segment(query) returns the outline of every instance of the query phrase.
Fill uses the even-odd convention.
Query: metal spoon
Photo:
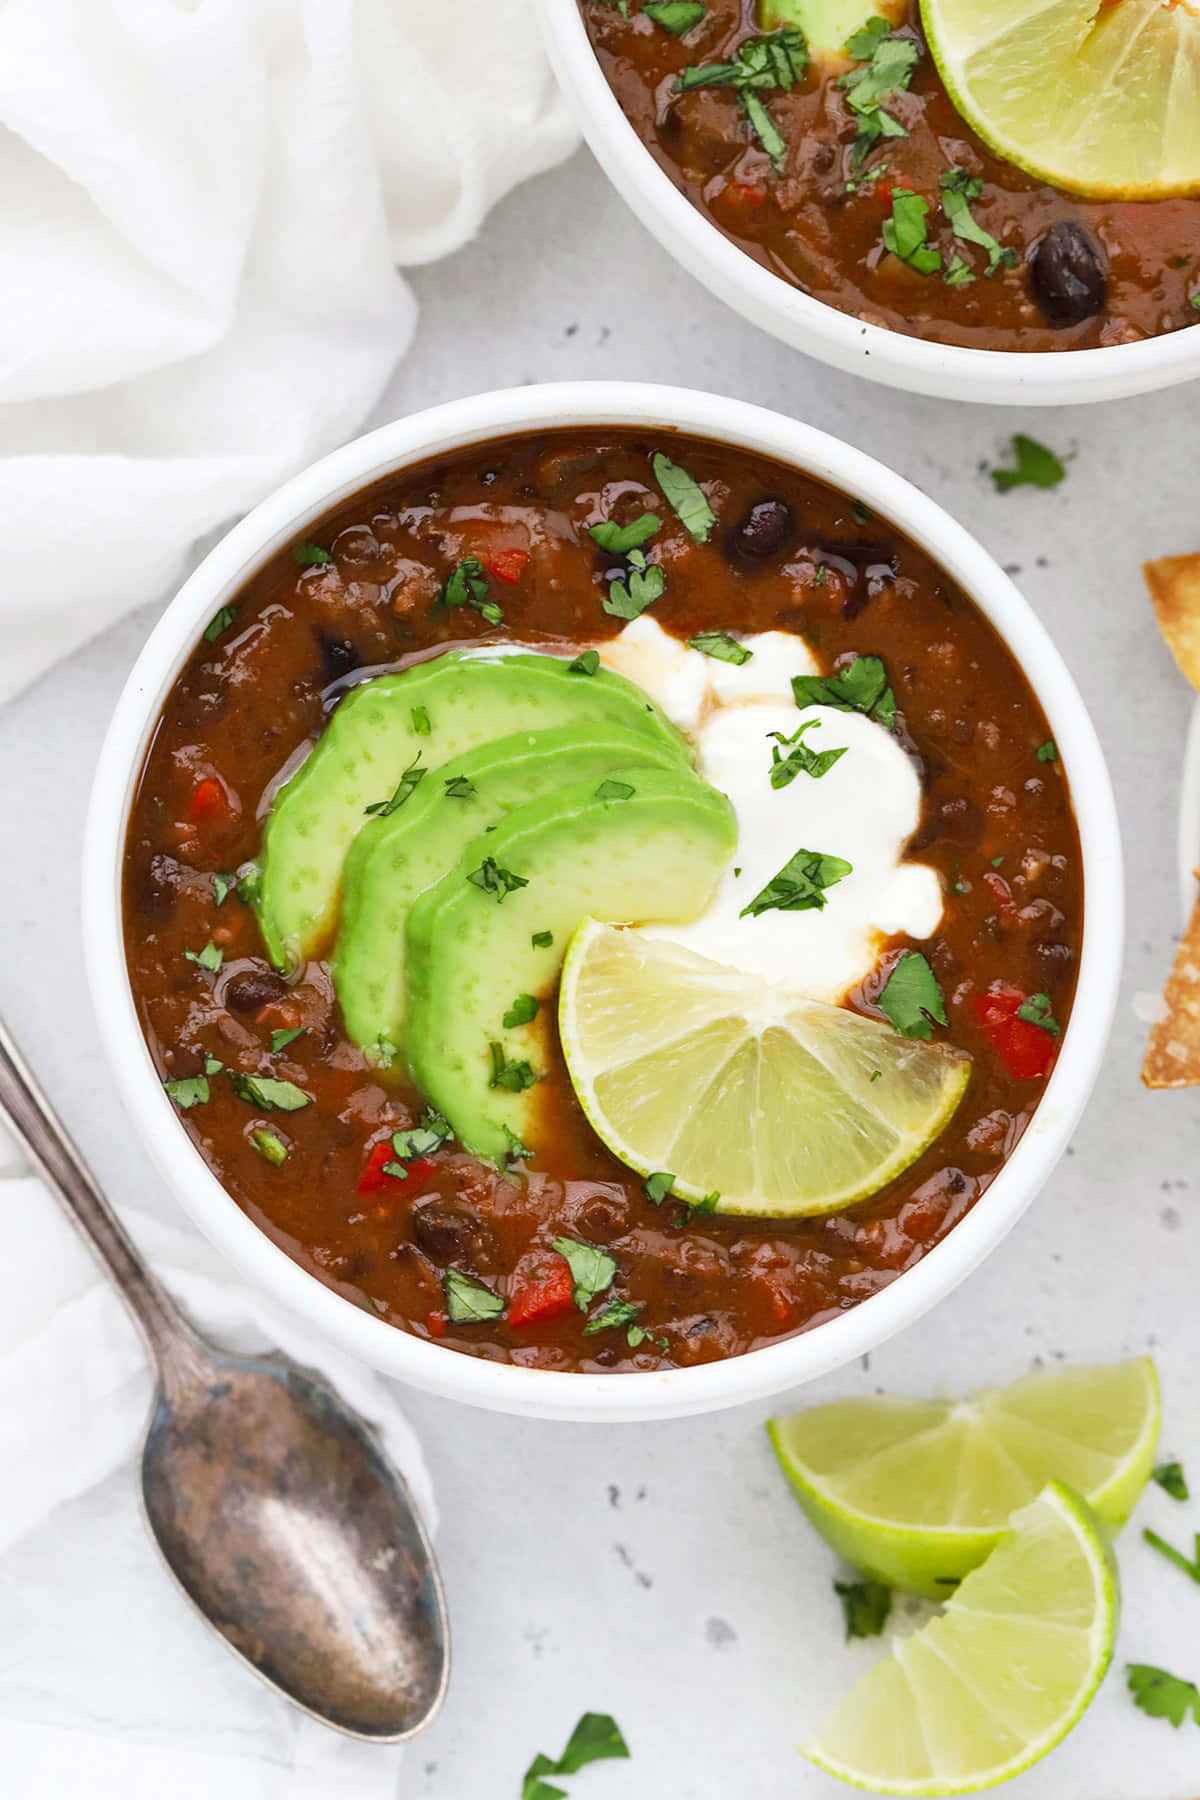
[[[141,1330],[158,1377],[143,1449],[141,1490],[146,1519],[170,1570],[199,1611],[244,1661],[296,1705],[341,1732],[373,1742],[401,1742],[420,1732],[438,1712],[449,1677],[449,1639],[443,1592],[432,1550],[403,1478],[385,1458],[373,1432],[324,1381],[277,1352],[255,1357],[227,1354],[202,1340],[139,1255],[0,1021],[0,1117],[8,1124],[111,1276]]]

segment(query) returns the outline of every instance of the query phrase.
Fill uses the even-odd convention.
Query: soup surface
[[[674,183],[728,238],[781,278],[845,313],[909,335],[967,347],[1014,351],[1073,349],[1131,342],[1197,324],[1200,289],[1200,196],[1138,203],[1080,200],[1039,182],[992,152],[956,112],[923,39],[916,0],[896,13],[896,34],[920,50],[899,87],[882,86],[881,112],[905,135],[865,135],[844,78],[872,67],[868,61],[811,62],[792,87],[755,90],[783,142],[773,161],[731,85],[676,86],[737,57],[739,50],[762,37],[756,0],[707,0],[703,20],[680,37],[656,24],[635,0],[623,11],[613,0],[581,0],[584,18],[603,71],[633,128]]]
[[[820,1323],[893,1282],[964,1216],[1003,1166],[1036,1107],[1070,1013],[1081,937],[1081,862],[1067,781],[1042,711],[1009,652],[972,602],[915,547],[857,503],[780,464],[704,441],[632,429],[504,439],[392,477],[313,523],[307,538],[267,564],[211,623],[171,691],[146,760],[129,826],[125,880],[126,957],[140,1018],[160,1074],[198,1151],[249,1217],[319,1279],[401,1329],[491,1359],[566,1370],[681,1366],[737,1354]],[[290,956],[264,940],[264,822],[269,887],[290,779],[398,671],[490,668],[515,647],[586,688],[599,663],[624,670],[681,754],[698,753],[704,781],[685,775],[739,835],[721,882],[750,880],[746,917],[717,898],[695,924],[662,929],[721,961],[740,931],[767,973],[865,1018],[897,1024],[880,1000],[902,959],[924,960],[946,1023],[925,1012],[911,1030],[970,1058],[966,1090],[952,1118],[904,1172],[866,1200],[820,1217],[728,1217],[682,1203],[613,1156],[586,1122],[554,1028],[555,976],[543,981],[527,1036],[533,1086],[484,1096],[527,1107],[529,1142],[493,1159],[469,1153],[429,1109],[392,1047],[349,1025],[334,984],[351,960],[336,918]],[[875,668],[881,658],[894,709],[820,707],[821,743],[861,743],[834,767],[772,773],[805,739],[803,683]],[[826,894],[762,905],[753,888],[799,849],[806,849],[868,862],[891,830],[875,886],[834,874]],[[402,822],[419,778],[405,754],[403,775],[378,778],[371,828]],[[782,652],[818,675],[767,702],[740,688]],[[523,899],[489,890],[482,860],[463,889],[490,922]],[[639,549],[602,549],[590,532],[617,536],[650,513],[658,523]],[[784,746],[758,729],[759,706],[795,715]],[[434,1017],[453,1022],[470,1000],[465,987],[435,995]],[[720,762],[720,744],[750,730],[754,755]],[[574,1256],[601,1252],[584,1293]],[[431,727],[421,705],[404,709],[418,735]],[[910,813],[886,797],[910,786]],[[668,468],[691,486],[663,492]],[[623,920],[644,924],[634,899]]]

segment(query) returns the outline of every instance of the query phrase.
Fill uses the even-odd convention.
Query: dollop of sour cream
[[[822,707],[798,710],[791,689],[792,676],[819,670],[802,637],[775,631],[743,637],[752,659],[738,666],[694,651],[643,614],[616,638],[596,646],[604,663],[642,687],[692,740],[701,776],[728,796],[738,817],[738,850],[707,910],[690,924],[646,928],[706,957],[796,989],[815,999],[837,1002],[868,975],[878,960],[883,940],[897,932],[924,939],[936,930],[944,908],[940,881],[932,868],[904,858],[904,846],[920,821],[921,791],[917,772],[891,732],[863,715]],[[825,907],[799,911],[770,910],[743,917],[743,910],[800,849],[843,858],[852,871],[825,890]],[[806,720],[816,721],[801,740],[815,752],[842,748],[845,752],[819,779],[801,771],[784,788],[771,787],[773,732],[789,737]]]

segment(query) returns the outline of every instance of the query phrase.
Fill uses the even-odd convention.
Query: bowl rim
[[[215,546],[167,606],[139,655],[115,708],[96,768],[85,831],[82,916],[86,967],[104,1050],[133,1124],[164,1179],[201,1230],[250,1280],[364,1362],[434,1394],[513,1414],[579,1420],[642,1420],[708,1412],[779,1392],[851,1362],[912,1322],[962,1281],[1007,1233],[1044,1183],[1065,1147],[1098,1073],[1115,1004],[1121,963],[1123,895],[1116,809],[1100,745],[1077,688],[1038,618],[991,556],[927,495],[864,453],[806,424],[746,403],[687,389],[608,381],[534,385],[459,399],[383,426],[326,456],[265,499]],[[679,1370],[610,1374],[536,1370],[467,1355],[411,1335],[362,1310],[303,1269],[244,1213],[203,1161],[160,1083],[141,1031],[125,966],[120,891],[127,820],[136,782],[164,699],[205,624],[257,568],[322,513],[392,471],[498,437],[560,426],[656,428],[689,433],[776,458],[855,496],[927,551],[995,624],[1039,696],[1069,779],[1084,858],[1084,932],[1075,1004],[1050,1081],[1021,1143],[972,1210],[914,1266],[868,1300],[805,1333],[733,1358]]]
[[[665,173],[622,112],[589,40],[578,0],[539,0],[543,35],[550,60],[592,152],[621,197],[677,261],[717,297],[767,332],[835,367],[915,393],[990,404],[1071,405],[1124,397],[1172,386],[1200,376],[1200,325],[1131,343],[1083,349],[1041,352],[993,351],[911,337],[842,312],[796,288],[746,254],[686,198]]]

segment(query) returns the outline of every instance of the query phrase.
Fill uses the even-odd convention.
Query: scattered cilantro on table
[[[1174,1500],[1185,1503],[1191,1496],[1182,1464],[1176,1460],[1157,1465],[1152,1472],[1152,1478],[1158,1486]]]
[[[1176,1729],[1182,1725],[1190,1712],[1195,1723],[1200,1727],[1200,1690],[1191,1682],[1152,1665],[1130,1664],[1127,1668],[1128,1685],[1136,1705],[1151,1718],[1167,1718]]]
[[[1142,1533],[1144,1541],[1194,1582],[1200,1585],[1200,1532],[1195,1533],[1193,1558],[1189,1560],[1183,1553],[1168,1543],[1157,1533],[1147,1527]]]
[[[1046,489],[1056,486],[1064,479],[1066,471],[1063,459],[1045,446],[1023,434],[1015,434],[1012,440],[1012,453],[1015,459],[1013,468],[995,467],[989,472],[997,491],[1006,492],[1018,486],[1028,485]]]
[[[870,1578],[855,1582],[834,1582],[835,1591],[841,1603],[844,1617],[846,1640],[880,1635],[889,1616],[892,1604],[892,1589],[885,1584]]]
[[[521,1800],[564,1800],[565,1790],[541,1780],[543,1776],[563,1777],[573,1775],[589,1763],[605,1760],[629,1758],[630,1752],[619,1727],[609,1715],[586,1712],[578,1721],[561,1756],[554,1760],[541,1753],[535,1756],[524,1777]]]

